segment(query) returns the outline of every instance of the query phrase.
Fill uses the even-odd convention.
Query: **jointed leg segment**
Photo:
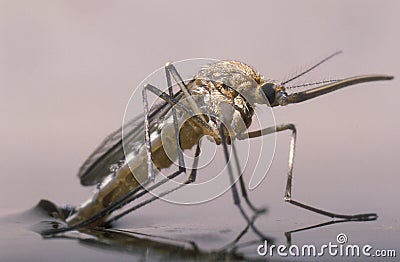
[[[303,203],[296,201],[292,199],[292,189],[293,167],[295,151],[296,137],[297,132],[294,124],[283,124],[275,127],[270,127],[248,133],[240,136],[238,139],[242,139],[258,137],[270,134],[287,130],[291,130],[291,137],[289,153],[288,167],[287,180],[284,198],[285,201],[297,206],[319,214],[327,216],[332,218],[336,218],[349,220],[356,221],[365,221],[374,220],[378,217],[375,213],[371,213],[351,215],[346,215],[329,212],[318,208],[313,207]]]

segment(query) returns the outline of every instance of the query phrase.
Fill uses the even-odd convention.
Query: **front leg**
[[[270,127],[255,131],[244,134],[237,138],[242,140],[248,138],[258,137],[287,130],[291,131],[291,137],[289,154],[288,167],[287,179],[284,200],[289,203],[316,213],[327,216],[332,218],[336,218],[349,220],[354,221],[368,221],[377,219],[377,213],[371,213],[351,215],[346,215],[329,212],[294,200],[292,198],[292,185],[293,171],[293,167],[295,152],[296,138],[297,132],[296,128],[294,124],[282,124],[275,127]]]

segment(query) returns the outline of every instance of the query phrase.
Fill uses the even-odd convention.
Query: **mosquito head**
[[[264,99],[266,98],[271,106],[275,106],[279,105],[283,106],[287,104],[287,98],[288,94],[287,94],[284,86],[276,82],[263,82],[259,87],[259,91],[262,95]]]
[[[260,85],[258,93],[260,94],[257,99],[257,103],[265,104],[265,99],[267,99],[271,107],[278,106],[276,105],[284,106],[288,104],[299,103],[340,89],[349,86],[361,83],[373,81],[392,80],[393,76],[377,74],[376,75],[372,75],[356,76],[340,80],[335,80],[331,83],[327,84],[323,84],[311,89],[304,91],[288,94],[284,85],[276,82],[265,82]]]
[[[313,85],[317,84],[319,86],[305,91],[287,94],[285,86],[288,83],[304,75],[335,56],[341,53],[341,51],[337,51],[301,73],[281,83],[270,81],[263,82],[258,86],[256,94],[256,103],[262,104],[266,104],[265,99],[267,99],[271,107],[278,106],[276,105],[284,106],[288,104],[298,103],[338,90],[347,86],[355,85],[355,84],[373,81],[392,80],[393,76],[378,74],[372,75],[356,76],[340,80],[322,81],[310,84]]]

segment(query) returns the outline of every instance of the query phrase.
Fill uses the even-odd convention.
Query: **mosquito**
[[[356,76],[338,80],[323,81],[310,84],[315,86],[307,90],[291,93],[287,91],[287,84],[309,72],[341,52],[336,52],[317,63],[303,72],[283,82],[265,80],[255,69],[246,64],[236,61],[218,61],[204,67],[189,81],[184,81],[178,71],[172,63],[167,63],[164,68],[168,92],[150,84],[143,85],[142,94],[144,117],[139,117],[131,121],[124,130],[126,139],[136,143],[135,152],[129,155],[124,154],[122,138],[122,128],[109,135],[84,163],[80,169],[78,175],[83,186],[98,185],[98,189],[92,197],[84,203],[66,220],[68,227],[55,230],[49,233],[56,233],[86,227],[110,225],[114,221],[133,211],[150,203],[157,199],[196,181],[198,160],[200,153],[200,139],[205,136],[212,137],[216,145],[222,145],[229,177],[232,182],[231,190],[234,202],[242,215],[256,233],[263,236],[255,227],[243,208],[233,173],[241,170],[237,160],[235,168],[230,164],[228,149],[232,150],[234,158],[238,157],[233,141],[265,136],[286,131],[291,132],[287,177],[284,200],[294,205],[325,216],[353,221],[375,220],[378,216],[374,213],[346,215],[329,212],[297,201],[292,198],[292,185],[296,138],[296,128],[294,124],[282,124],[253,131],[249,131],[256,104],[273,107],[299,103],[355,84],[373,81],[392,80],[393,76],[378,74]],[[111,213],[136,200],[170,180],[182,174],[188,175],[185,182],[174,188],[145,200],[110,218]],[[168,157],[165,148],[174,147],[175,156],[179,163],[179,169],[157,183],[154,179],[159,170],[169,168],[174,160]],[[241,173],[239,179],[241,195],[252,211],[261,213],[265,210],[257,208],[250,202]],[[186,168],[182,151],[195,148],[195,158],[191,168]],[[148,99],[148,92],[158,96],[163,102],[149,110]],[[161,138],[161,130],[168,130],[169,144],[165,145]],[[172,89],[173,80],[180,89],[176,92]],[[188,120],[181,124],[182,115],[189,115]],[[223,110],[226,105],[232,106],[233,110]],[[138,121],[145,125],[135,125]],[[113,169],[110,175],[110,165]]]

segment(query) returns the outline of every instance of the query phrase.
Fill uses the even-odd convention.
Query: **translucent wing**
[[[122,127],[106,137],[103,141],[94,151],[82,165],[78,172],[78,176],[82,185],[87,186],[94,185],[100,183],[107,175],[111,173],[110,170],[111,165],[118,163],[120,161],[125,159],[123,148],[122,137]],[[143,116],[139,116],[139,117],[127,125],[136,126],[132,131],[132,135],[134,135],[140,131],[139,129],[143,126]]]
[[[124,130],[124,144],[144,143],[144,115],[139,115],[124,126],[115,131],[105,138],[103,141],[88,158],[79,169],[78,176],[82,185],[87,186],[94,185],[100,183],[105,177],[111,173],[110,169],[111,165],[118,163],[125,160],[122,137],[122,130]],[[168,103],[162,102],[151,109],[149,114],[150,122],[150,132],[156,131],[159,123],[163,118],[171,107]],[[175,96],[176,99],[180,99],[182,95],[179,91]]]

